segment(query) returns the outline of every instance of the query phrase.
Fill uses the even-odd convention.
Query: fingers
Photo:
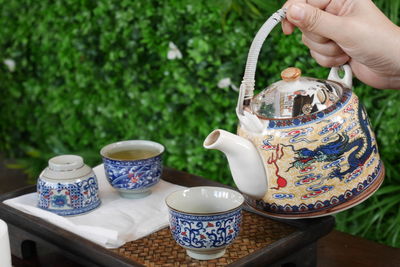
[[[304,2],[308,3],[308,4],[313,6],[322,10],[326,9],[329,4],[331,4],[332,0],[307,0]]]
[[[288,35],[292,34],[295,28],[295,26],[285,19],[282,22],[282,30],[284,34]]]
[[[295,28],[295,25],[288,21],[286,17],[282,22],[282,29],[283,33],[287,35],[292,34]],[[289,0],[281,7],[283,8],[287,8],[294,3],[299,2],[307,3],[307,0]]]
[[[324,67],[330,67],[339,66],[345,64],[350,59],[348,55],[346,54],[342,54],[338,56],[329,56],[321,54],[315,51],[311,50],[310,53],[313,58],[318,62],[318,64]]]
[[[303,32],[302,39],[303,43],[309,47],[312,57],[322,66],[326,67],[339,66],[345,64],[349,59],[349,57],[336,42],[337,36],[340,35],[340,30],[343,24],[342,20],[333,14],[322,11],[327,8],[331,2],[331,0],[290,0],[283,6],[288,8],[286,20],[282,22],[282,29],[285,34],[291,34],[296,26]]]
[[[333,57],[342,55],[344,52],[336,43],[326,38],[317,35],[313,35],[309,33],[303,33],[302,40],[305,45],[311,50],[316,52],[322,55]]]
[[[304,32],[310,32],[318,35],[323,36],[329,39],[336,40],[338,33],[340,36],[340,30],[344,22],[338,17],[313,6],[303,3],[299,2],[295,2],[288,7],[287,16],[287,20],[291,23],[299,28]]]
[[[308,4],[320,9],[324,10],[331,2],[331,0],[288,0],[283,6],[282,8],[289,8],[292,4],[297,3],[308,3]],[[284,33],[285,34],[289,34],[293,33],[295,27],[296,26],[286,19],[285,18],[282,22],[282,29]]]

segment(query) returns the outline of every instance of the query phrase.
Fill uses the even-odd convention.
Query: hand
[[[321,65],[327,67],[338,66],[348,62],[357,78],[363,82],[375,88],[385,88],[400,89],[400,28],[391,22],[374,4],[371,0],[288,0],[283,7],[288,7],[287,18],[281,23],[284,34],[291,34],[296,26],[303,32],[302,39],[305,45],[309,47],[312,57]]]

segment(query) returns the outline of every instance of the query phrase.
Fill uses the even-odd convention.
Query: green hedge
[[[237,87],[241,79],[248,50],[253,37],[266,18],[278,8],[284,1],[239,0],[199,1],[179,0],[159,1],[155,0],[129,1],[60,1],[0,0],[0,59],[15,61],[15,71],[5,64],[0,64],[0,96],[1,100],[0,151],[7,156],[17,158],[17,167],[22,167],[31,175],[33,183],[40,170],[46,166],[47,159],[57,154],[70,153],[82,155],[89,164],[93,166],[100,163],[99,149],[106,144],[123,139],[150,139],[163,143],[167,149],[165,160],[166,165],[225,183],[232,183],[226,160],[221,152],[203,150],[202,143],[207,134],[217,127],[235,132],[237,121],[234,111],[238,94],[231,87],[221,88],[217,85],[222,78],[230,78]],[[356,82],[356,91],[369,112],[387,170],[387,178],[381,190],[364,204],[337,216],[339,229],[393,245],[400,246],[398,235],[400,227],[394,223],[399,220],[400,185],[399,164],[397,158],[400,154],[398,113],[400,104],[400,92],[375,90]],[[261,89],[279,78],[280,71],[289,66],[298,66],[306,76],[326,78],[328,70],[317,65],[302,44],[299,32],[286,37],[276,28],[263,47],[257,72],[257,88]],[[167,59],[171,41],[179,49],[183,58]]]

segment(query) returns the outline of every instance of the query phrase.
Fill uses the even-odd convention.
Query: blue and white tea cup
[[[100,206],[101,202],[98,193],[99,188],[97,178],[93,171],[89,166],[85,165],[82,157],[75,155],[62,155],[51,158],[48,163],[48,167],[43,170],[38,179],[37,183],[38,203],[38,207],[57,214],[63,216],[77,215],[89,212]]]
[[[101,149],[100,153],[102,157],[106,176],[108,181],[112,187],[116,189],[122,197],[129,198],[143,198],[151,193],[151,188],[158,183],[161,177],[163,168],[162,159],[163,153],[165,149],[164,146],[156,142],[145,140],[128,140],[114,143],[107,145]]]
[[[244,197],[239,193],[231,189],[216,187],[201,186],[182,190],[171,193],[166,199],[166,203],[169,209],[169,214],[170,230],[173,237],[179,245],[186,249],[187,255],[195,259],[202,260],[206,260],[218,258],[223,256],[227,246],[233,242],[239,233],[242,217],[242,205],[244,201]]]

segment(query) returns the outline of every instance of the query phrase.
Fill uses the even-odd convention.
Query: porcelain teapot
[[[358,204],[366,199],[378,189],[384,179],[384,166],[379,156],[377,144],[365,111],[357,97],[352,91],[352,69],[347,65],[337,68],[332,68],[327,80],[303,77],[300,70],[296,68],[287,68],[281,72],[282,80],[274,83],[257,95],[253,97],[255,72],[259,52],[270,31],[285,17],[285,10],[281,9],[268,19],[258,32],[250,48],[243,80],[241,85],[236,111],[239,121],[237,135],[218,129],[210,133],[203,143],[206,149],[217,149],[226,154],[235,184],[244,195],[248,204],[254,208],[271,216],[282,218],[303,218],[324,216],[338,212]],[[343,78],[339,74],[339,68],[345,72]]]

